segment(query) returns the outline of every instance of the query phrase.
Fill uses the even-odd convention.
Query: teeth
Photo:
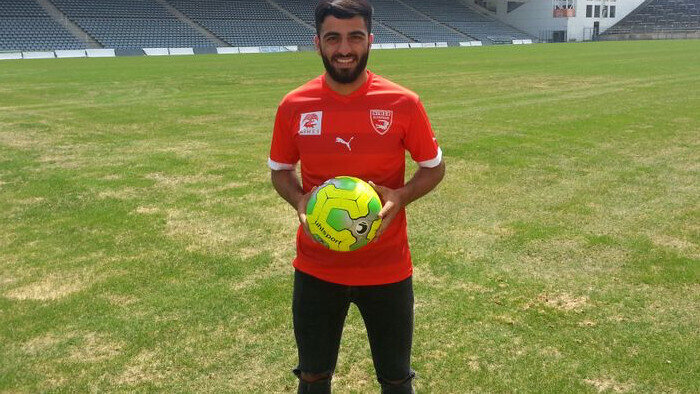
[[[340,58],[336,58],[336,61],[340,63],[349,63],[353,61],[355,59],[351,58],[346,58],[342,59]]]

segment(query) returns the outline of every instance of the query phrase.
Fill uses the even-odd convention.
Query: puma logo
[[[335,141],[336,143],[340,143],[344,145],[348,148],[349,151],[351,151],[351,147],[350,144],[354,137],[351,137],[350,140],[346,141],[343,139],[339,137],[336,137]]]

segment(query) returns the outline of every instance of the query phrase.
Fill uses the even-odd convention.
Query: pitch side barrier
[[[130,56],[181,56],[203,54],[236,55],[311,51],[315,49],[311,46],[293,46],[258,46],[236,47],[211,47],[151,48],[100,49],[40,51],[10,52],[0,52],[0,60],[39,59],[64,58],[88,58]],[[480,41],[451,42],[442,42],[420,43],[380,43],[372,44],[372,50],[416,49],[445,48],[452,46],[465,47],[473,47],[485,45]],[[533,44],[532,40],[513,40],[512,44],[518,45],[525,44]]]

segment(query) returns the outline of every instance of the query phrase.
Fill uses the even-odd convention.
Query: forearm
[[[294,170],[271,170],[271,180],[274,187],[278,194],[296,210],[300,201],[304,195],[302,187]]]
[[[403,188],[399,189],[402,201],[404,206],[409,204],[425,195],[436,187],[444,177],[445,171],[445,165],[443,160],[438,166],[431,168],[420,167],[409,181]]]

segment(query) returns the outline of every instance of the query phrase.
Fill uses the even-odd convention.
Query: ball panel
[[[307,216],[312,214],[313,210],[316,205],[317,201],[317,196],[319,191],[317,188],[317,190],[313,192],[307,204],[306,211]]]
[[[351,200],[355,200],[359,198],[361,194],[357,189],[349,190],[343,189],[339,189],[332,185],[326,188],[326,193],[329,198],[335,198]]]
[[[328,197],[325,188],[318,188],[312,195],[314,198],[314,202],[311,206],[311,198],[307,206],[307,223],[316,219],[322,214],[322,209]]]
[[[367,239],[371,241],[375,238],[377,230],[378,230],[381,224],[382,220],[378,218],[372,223],[369,233],[367,235]]]
[[[347,211],[337,208],[331,208],[327,217],[326,221],[331,227],[337,231],[342,231],[348,229],[352,225],[352,221]]]
[[[344,176],[340,176],[342,177],[337,177],[330,180],[330,183],[334,185],[338,189],[351,191],[356,189],[359,179],[354,177]]]
[[[354,251],[359,249],[367,245],[369,242],[367,239],[363,238],[361,238],[354,244],[349,247],[350,251]]]
[[[378,215],[381,210],[382,207],[380,198],[375,194],[370,200],[367,205],[369,212],[374,215]]]

